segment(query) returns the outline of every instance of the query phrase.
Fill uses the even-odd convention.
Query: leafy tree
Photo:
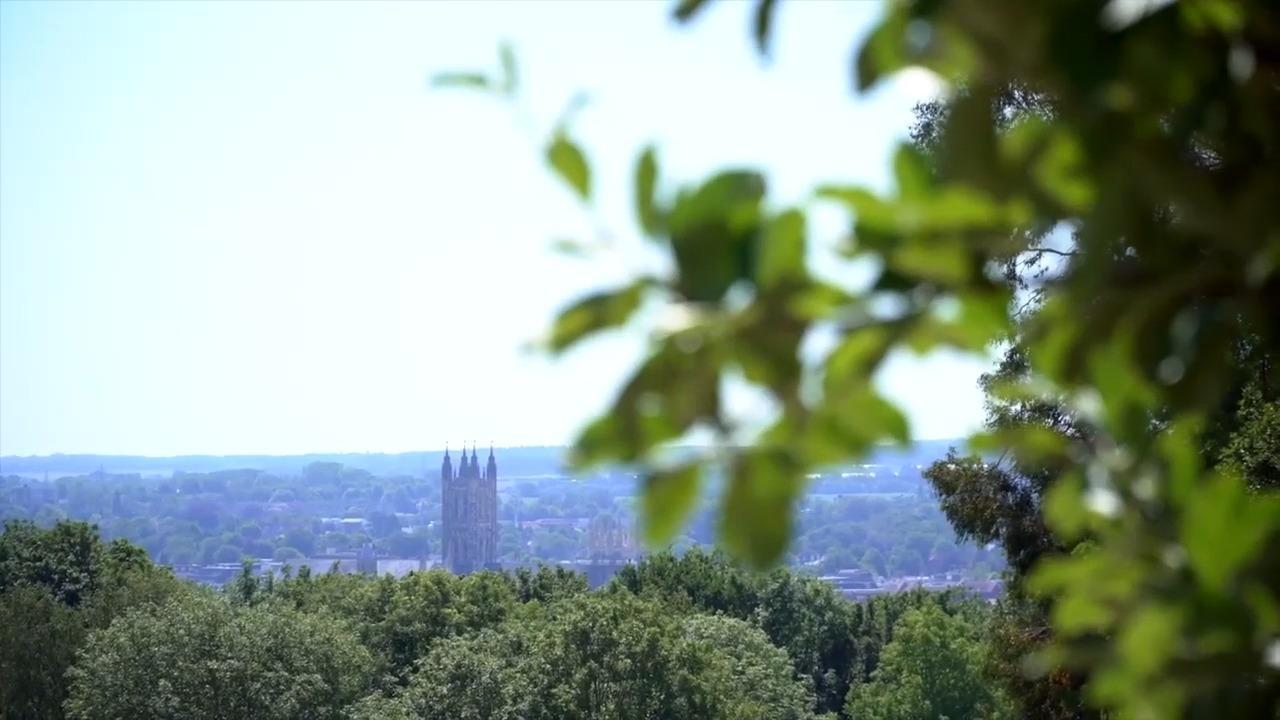
[[[885,648],[870,682],[856,686],[850,693],[846,714],[859,720],[932,720],[936,718],[989,718],[1012,717],[1010,711],[988,687],[982,675],[982,647],[977,638],[978,629],[958,615],[947,615],[935,607],[925,606],[908,611],[896,624],[893,639]]]
[[[718,696],[716,704],[720,717],[750,719],[795,719],[811,717],[814,703],[813,691],[808,682],[794,679],[791,660],[785,650],[773,644],[761,630],[744,621],[723,616],[698,614],[687,617],[681,624],[685,642],[697,644],[710,660],[701,682]]]
[[[661,605],[621,592],[575,596],[492,629],[438,643],[419,667],[406,689],[392,698],[370,698],[358,708],[363,717],[466,718],[490,720],[500,718],[621,720],[659,718],[761,718],[798,719],[811,717],[813,699],[805,684],[794,680],[787,655],[772,644],[760,630],[743,621],[711,616],[674,616]]]
[[[396,697],[374,696],[363,701],[353,714],[357,719],[414,718],[449,720],[515,720],[528,716],[530,699],[527,681],[520,672],[520,657],[529,648],[518,633],[487,630],[477,634],[444,642],[430,652],[418,668],[408,688]]]
[[[105,552],[95,527],[82,522],[61,522],[46,531],[29,522],[11,521],[6,523],[0,538],[0,592],[16,586],[32,585],[42,587],[51,593],[56,600],[70,607],[77,607],[92,594],[101,580]]]
[[[87,630],[78,610],[60,602],[46,590],[35,586],[21,586],[0,591],[0,678],[0,718],[19,720],[62,717],[61,706],[66,697],[67,685],[64,676],[74,659],[76,649],[83,643]]]
[[[517,599],[525,603],[534,601],[545,603],[588,592],[588,583],[585,575],[556,566],[539,565],[535,571],[523,566],[514,571],[513,578],[515,582]]]
[[[46,530],[25,522],[8,523],[0,537],[0,678],[0,718],[61,718],[67,693],[66,673],[91,630],[105,627],[127,609],[161,602],[183,591],[178,582],[166,571],[152,565],[140,548],[119,540],[103,545],[95,527],[84,523],[61,523]]]
[[[65,707],[70,718],[128,717],[143,720],[150,718],[336,718],[367,690],[371,658],[347,627],[335,617],[264,605],[239,609],[210,594],[194,594],[156,608],[133,610],[90,638],[71,673],[71,690]]]

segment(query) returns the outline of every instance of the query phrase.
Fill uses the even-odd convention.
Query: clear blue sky
[[[140,3],[4,3],[0,4],[0,454],[71,452],[163,454],[413,450],[473,440],[503,444],[560,444],[605,403],[642,347],[642,337],[625,334],[554,361],[524,349],[565,302],[651,261],[634,237],[628,197],[631,162],[644,142],[658,142],[668,179],[691,180],[730,164],[764,168],[778,202],[801,200],[818,181],[851,180],[883,186],[890,149],[909,124],[911,105],[934,90],[926,77],[906,76],[867,97],[854,97],[849,85],[849,52],[882,8],[872,2],[782,4],[773,62],[763,66],[751,49],[747,3],[722,3],[689,29],[672,24],[667,3]],[[908,409],[917,437],[947,437],[969,432],[981,418],[977,360],[899,357],[881,379],[888,392]],[[536,142],[577,89],[593,97],[574,127],[596,162],[601,210],[590,219],[541,167]],[[504,37],[520,55],[527,112],[515,113],[486,98],[430,90],[426,79],[437,70],[491,65]],[[551,252],[553,238],[588,236],[597,224],[614,233],[619,251],[586,261]],[[816,217],[820,242],[830,245],[842,229],[838,217]]]

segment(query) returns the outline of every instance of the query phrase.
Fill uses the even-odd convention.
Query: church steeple
[[[495,481],[497,477],[497,472],[496,461],[493,449],[492,442],[491,444],[486,468],[485,475],[485,480]]]
[[[441,477],[443,482],[447,482],[453,479],[453,473],[452,464],[449,452],[448,446],[446,443],[446,451],[442,462],[441,471]]]

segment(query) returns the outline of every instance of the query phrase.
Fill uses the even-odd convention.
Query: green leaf
[[[569,238],[559,238],[552,243],[552,249],[556,252],[567,256],[584,257],[591,254],[591,247],[579,241]]]
[[[756,284],[763,289],[771,289],[789,281],[804,280],[807,276],[805,261],[806,229],[805,217],[799,210],[791,209],[772,218],[764,228],[756,269]]]
[[[1280,505],[1274,497],[1251,497],[1242,483],[1236,477],[1220,477],[1197,488],[1188,498],[1180,529],[1180,535],[1192,567],[1211,591],[1225,592],[1231,578],[1259,553],[1275,552],[1267,544],[1268,537],[1274,541],[1280,529]]]
[[[591,173],[585,154],[564,132],[556,134],[546,150],[546,159],[562,180],[572,188],[583,201],[591,199]]]
[[[845,335],[826,360],[826,393],[837,393],[840,388],[852,383],[862,385],[868,384],[871,380],[872,376],[890,349],[895,338],[889,328],[881,325],[872,325],[854,329]]]
[[[899,145],[894,157],[893,166],[900,196],[905,199],[924,198],[931,192],[934,183],[930,166],[922,151],[912,143],[904,143]]]
[[[776,7],[776,0],[759,0],[756,6],[754,16],[753,31],[758,53],[764,56],[768,56],[771,37],[772,23]]]
[[[500,62],[503,74],[501,86],[501,91],[508,96],[514,96],[518,89],[519,80],[517,63],[513,49],[510,43],[505,41],[499,45]]]
[[[446,72],[434,75],[432,79],[432,85],[439,87],[468,88],[476,89],[491,90],[496,86],[491,78],[481,73],[467,72]]]
[[[606,413],[592,422],[579,436],[575,444],[572,462],[580,467],[610,460],[628,463],[640,461],[657,447],[684,434],[697,422],[715,418],[719,411],[719,375],[723,359],[698,327],[666,339],[632,375]]]
[[[909,425],[901,410],[878,393],[867,382],[859,382],[858,377],[834,378],[828,373],[827,389],[821,404],[813,410],[804,439],[806,458],[815,465],[840,461],[868,451],[878,443],[889,440],[904,444],[910,440]]]
[[[656,153],[653,147],[649,145],[637,159],[634,184],[635,198],[635,209],[640,226],[647,235],[653,236],[661,232],[661,218],[655,203],[655,195],[658,172]]]
[[[972,276],[976,264],[971,251],[959,242],[938,242],[934,243],[912,242],[902,242],[891,254],[888,259],[890,267],[917,278],[954,286],[964,285]]]
[[[562,352],[587,337],[606,329],[620,326],[626,323],[639,306],[651,281],[644,278],[618,290],[588,295],[560,313],[553,327],[549,341],[550,349],[555,352]]]
[[[687,299],[698,302],[718,302],[735,282],[752,278],[761,219],[761,205],[764,193],[764,180],[760,174],[748,171],[727,171],[716,175],[694,190],[682,192],[676,200],[668,219],[670,237],[678,271],[676,289]]]
[[[1052,484],[1045,495],[1043,502],[1045,521],[1063,542],[1072,543],[1080,539],[1087,528],[1090,517],[1089,512],[1084,503],[1084,483],[1078,474],[1074,473]]]
[[[709,3],[709,0],[680,0],[675,9],[673,15],[677,21],[684,22],[689,20]]]
[[[656,545],[668,542],[683,525],[696,505],[700,483],[700,469],[698,465],[691,463],[650,473],[645,480],[642,501],[642,531],[646,542]]]
[[[791,456],[781,449],[753,448],[738,455],[732,464],[721,518],[720,533],[723,542],[730,552],[757,568],[768,568],[779,560],[790,536],[792,504],[803,488],[803,477]]]
[[[906,58],[902,48],[902,39],[905,35],[908,21],[906,11],[899,4],[890,7],[888,14],[873,30],[859,49],[856,58],[856,68],[857,90],[865,91],[877,83],[885,76],[904,66]]]
[[[808,325],[803,319],[784,312],[777,304],[758,302],[737,317],[731,337],[733,357],[749,381],[768,387],[779,402],[799,401],[797,396],[802,369],[798,350]]]

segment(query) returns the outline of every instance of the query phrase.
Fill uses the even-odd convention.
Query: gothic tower
[[[497,477],[496,460],[491,446],[487,465],[482,474],[474,444],[469,458],[464,446],[455,474],[447,447],[441,468],[442,508],[442,554],[445,567],[456,574],[464,574],[482,569],[496,567],[498,530],[496,485]]]

